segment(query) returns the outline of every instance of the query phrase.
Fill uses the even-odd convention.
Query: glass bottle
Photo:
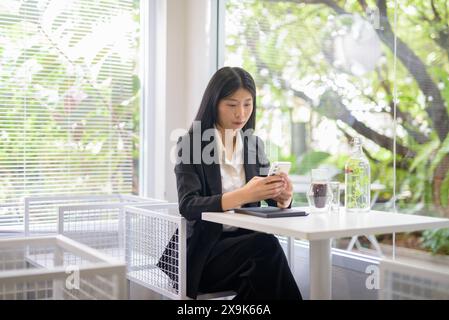
[[[345,206],[347,212],[365,212],[370,210],[370,167],[369,162],[362,150],[362,143],[360,138],[354,138],[353,143],[353,148],[350,156],[345,165]]]

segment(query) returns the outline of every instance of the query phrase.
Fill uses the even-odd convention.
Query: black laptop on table
[[[233,210],[237,213],[252,215],[265,218],[289,217],[302,216],[307,216],[308,214],[307,212],[303,211],[298,208],[289,208],[285,209],[274,207],[248,207],[244,208],[238,208]]]

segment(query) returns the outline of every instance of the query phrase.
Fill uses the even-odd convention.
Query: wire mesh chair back
[[[402,261],[385,259],[380,262],[380,282],[379,299],[384,300],[449,300],[449,270],[446,265],[423,261],[416,262]]]
[[[16,300],[83,299],[126,299],[127,295],[126,276],[126,266],[115,259],[60,235],[56,236],[33,237],[0,239],[0,299]]]
[[[165,201],[131,195],[115,194],[99,194],[95,195],[77,194],[63,194],[61,195],[54,195],[32,196],[24,198],[24,223],[25,235],[39,235],[56,234],[58,231],[58,209],[60,206],[81,205],[109,204],[116,204],[121,207],[128,204],[161,202]]]
[[[180,215],[177,202],[158,205],[125,206],[126,226],[126,259],[128,267],[128,279],[171,299],[190,299],[186,292],[187,283],[186,268],[187,220]],[[236,294],[232,290],[212,293],[199,294],[196,299],[201,300],[223,298],[230,298]]]
[[[128,269],[128,279],[129,279],[166,297],[173,299],[186,299],[185,288],[186,268],[185,264],[186,242],[186,220],[179,214],[177,202],[159,205],[125,206],[126,224],[126,258]]]
[[[125,198],[121,197],[120,202],[111,202],[90,204],[70,205],[62,205],[58,207],[58,233],[117,258],[125,261],[125,226],[124,209],[125,205],[133,204],[137,205],[142,204],[159,204],[166,203],[166,201],[139,197]]]

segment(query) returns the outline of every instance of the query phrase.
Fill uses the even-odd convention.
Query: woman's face
[[[218,106],[218,125],[223,129],[228,129],[237,130],[243,128],[243,127],[249,119],[252,113],[253,109],[253,101],[251,93],[245,89],[240,88],[235,92],[229,96],[220,100]]]

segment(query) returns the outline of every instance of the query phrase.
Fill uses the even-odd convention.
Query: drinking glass
[[[340,182],[336,181],[333,181],[329,182],[329,188],[332,195],[332,199],[331,201],[330,208],[331,212],[336,213],[340,212],[339,211],[340,203]]]
[[[311,176],[311,184],[307,193],[307,198],[310,208],[312,212],[317,212],[324,213],[329,211],[330,205],[332,198],[332,194],[329,185],[329,177],[328,173],[326,169],[312,169]]]

